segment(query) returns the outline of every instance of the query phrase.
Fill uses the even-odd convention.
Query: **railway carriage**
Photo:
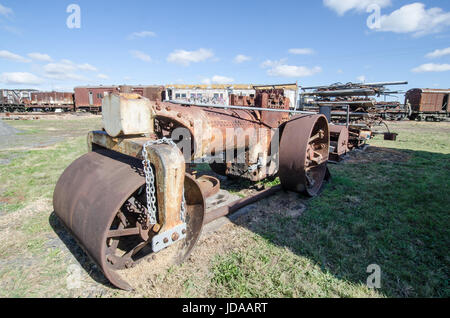
[[[410,120],[430,120],[439,121],[444,119],[450,117],[449,98],[450,100],[450,89],[421,89],[415,88],[406,92],[405,97],[405,105],[409,105],[411,112],[409,116]]]

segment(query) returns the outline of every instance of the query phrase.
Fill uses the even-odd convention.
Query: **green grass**
[[[8,202],[2,208],[9,212],[14,211],[39,198],[51,199],[54,186],[61,173],[76,157],[81,155],[87,151],[85,137],[78,137],[63,143],[60,143],[52,149],[33,150],[23,151],[9,152],[10,156],[17,157],[7,165],[1,167],[0,182],[5,190],[1,194],[2,200]]]
[[[450,243],[449,200],[447,192],[450,187],[450,143],[448,132],[415,131],[403,123],[397,129],[400,133],[398,142],[384,141],[380,136],[370,142],[373,145],[400,149],[410,159],[405,162],[376,162],[367,164],[350,164],[330,165],[332,180],[320,196],[307,201],[307,211],[298,218],[291,218],[275,213],[262,213],[259,222],[250,226],[245,220],[240,225],[249,227],[257,236],[253,244],[236,253],[232,252],[216,260],[214,267],[214,281],[221,295],[250,297],[291,296],[357,296],[364,292],[367,276],[366,269],[369,264],[378,264],[382,270],[381,289],[377,290],[378,295],[392,297],[450,297],[450,290],[448,285],[450,258],[449,249]],[[306,277],[301,274],[305,267],[313,268]],[[265,268],[268,259],[280,259]],[[312,294],[302,287],[306,286],[317,291]],[[346,287],[339,288],[343,282],[347,282]],[[288,275],[285,280],[279,281],[283,275]],[[287,248],[293,253],[284,251],[281,247]]]
[[[7,159],[8,163],[0,165],[0,232],[5,233],[6,242],[2,242],[0,249],[0,262],[7,262],[0,270],[0,297],[39,297],[63,295],[68,296],[68,291],[65,287],[65,281],[67,273],[67,258],[58,247],[50,247],[48,241],[57,237],[49,221],[49,217],[52,211],[51,202],[55,184],[64,169],[75,159],[87,152],[86,135],[87,131],[100,126],[100,120],[87,119],[86,123],[82,120],[58,121],[45,120],[39,121],[16,121],[7,123],[23,131],[19,134],[11,137],[18,142],[9,145],[10,149],[4,150],[0,149],[0,158]],[[35,142],[45,142],[54,137],[60,138],[63,142],[52,143],[44,147],[35,147]],[[74,130],[77,137],[67,137]]]
[[[319,266],[314,264],[306,257],[297,255],[288,249],[279,247],[254,234],[252,246],[244,251],[232,252],[227,255],[217,257],[213,266],[213,276],[212,280],[215,285],[217,296],[222,297],[380,297],[377,293],[367,288],[363,283],[352,283],[338,278],[328,271],[323,271]]]
[[[386,160],[377,162],[330,165],[332,179],[320,196],[311,199],[298,195],[280,192],[251,206],[251,212],[235,221],[235,225],[225,227],[211,237],[209,243],[199,243],[193,254],[194,259],[179,266],[173,266],[155,279],[164,287],[155,295],[154,288],[142,289],[140,296],[230,297],[449,297],[450,233],[448,190],[450,186],[450,125],[443,123],[417,123],[403,122],[391,124],[391,130],[399,133],[397,142],[385,141],[379,136],[369,142],[373,146],[395,149],[407,160]],[[20,136],[16,148],[0,151],[0,158],[10,161],[0,165],[0,297],[31,297],[86,295],[79,291],[66,290],[67,266],[74,263],[72,253],[76,253],[81,264],[91,264],[79,249],[68,251],[59,239],[51,222],[51,202],[54,186],[62,171],[75,159],[86,152],[86,132],[100,125],[100,120],[87,122],[76,121],[18,121],[10,124],[26,133]],[[81,273],[92,289],[91,296],[136,296],[111,289],[89,278],[92,268]],[[367,268],[371,263],[381,266],[381,289],[372,290],[366,286]],[[33,145],[35,141],[44,142],[56,135],[64,138],[41,149]],[[238,193],[252,183],[233,181],[230,190]],[[268,186],[279,184],[279,179],[259,183]],[[74,137],[67,138],[68,132],[76,132]],[[295,217],[289,212],[301,211]]]
[[[24,136],[17,137],[17,149],[0,150],[0,158],[10,160],[8,164],[0,165],[0,203],[0,211],[9,212],[16,211],[39,198],[51,199],[55,183],[64,169],[75,159],[87,151],[86,134],[89,130],[100,127],[100,119],[87,119],[85,120],[53,120],[15,121],[6,123],[16,128],[21,129]],[[36,143],[47,141],[52,138],[60,138],[67,141],[48,145],[44,147],[35,147]],[[32,141],[24,150],[23,148],[28,139],[29,135]],[[73,133],[77,137],[67,138]]]

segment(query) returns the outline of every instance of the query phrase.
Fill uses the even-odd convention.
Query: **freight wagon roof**
[[[254,85],[255,88],[260,89],[282,89],[297,90],[298,88],[297,84],[295,83],[291,84],[284,84],[266,85]]]
[[[448,89],[438,89],[420,88],[413,88],[415,89],[411,89],[406,93],[414,91],[419,91],[425,93],[450,93],[450,88]]]
[[[167,88],[186,89],[226,89],[230,88],[239,89],[253,89],[253,86],[248,84],[210,84],[212,85],[204,84],[170,84],[166,85]]]
[[[35,91],[35,93],[62,93],[73,94],[73,92],[72,91],[68,92],[70,91]]]
[[[275,88],[284,89],[288,89],[297,90],[297,84],[291,84],[271,85],[267,85],[245,84],[169,84],[165,86],[168,88],[183,89],[226,89],[230,88],[237,89],[252,89],[256,88],[261,89],[268,89]]]
[[[127,85],[123,84],[125,85],[119,85],[122,86],[126,86],[136,88],[157,88],[164,87],[164,85]]]
[[[74,87],[74,89],[79,89],[77,88],[84,89],[99,89],[103,88],[104,89],[117,88],[120,86],[76,86],[78,87]]]

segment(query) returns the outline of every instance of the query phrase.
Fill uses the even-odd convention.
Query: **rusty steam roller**
[[[198,105],[161,101],[152,101],[139,95],[126,93],[111,94],[104,97],[102,106],[103,130],[89,132],[87,140],[89,152],[76,160],[63,172],[56,185],[53,198],[54,211],[85,251],[99,267],[110,282],[119,288],[131,291],[132,287],[117,271],[132,267],[142,259],[166,249],[171,251],[168,265],[180,263],[189,256],[201,233],[203,225],[272,193],[280,188],[312,196],[319,193],[327,174],[327,165],[330,143],[330,133],[326,117],[318,114],[294,114],[289,108],[289,101],[280,90],[258,90],[252,98],[232,97],[230,106]],[[212,177],[196,177],[190,173],[190,163],[208,156],[223,159],[210,164],[213,171],[223,175],[238,177],[254,181],[279,176],[281,185],[270,188],[250,197],[238,200],[226,206],[209,211],[204,208],[207,197],[217,192],[218,180]]]

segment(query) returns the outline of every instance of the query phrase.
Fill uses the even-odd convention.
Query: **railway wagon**
[[[405,105],[409,105],[411,113],[409,117],[412,120],[431,120],[440,121],[450,116],[449,100],[450,98],[450,89],[425,89],[415,88],[406,92],[405,97]]]
[[[59,92],[53,91],[51,92],[32,92],[30,102],[26,106],[27,110],[40,111],[54,111],[52,112],[61,111],[74,111],[74,94],[71,92]]]
[[[165,87],[161,85],[141,85],[133,86],[125,85],[121,85],[118,90],[122,93],[135,93],[147,98],[152,101],[164,101],[165,99]]]
[[[102,104],[102,99],[106,94],[117,93],[119,92],[119,86],[80,86],[74,88],[75,104],[75,109],[78,111],[84,111],[96,113],[100,112]]]
[[[165,86],[148,86],[140,85],[136,86],[124,85],[118,86],[90,86],[76,87],[74,88],[75,96],[75,109],[78,111],[86,111],[96,113],[101,112],[102,100],[105,95],[113,93],[135,93],[147,98],[152,101],[163,101],[165,98]]]
[[[37,92],[33,89],[0,89],[0,112],[25,112],[26,108],[30,101],[32,92]]]

